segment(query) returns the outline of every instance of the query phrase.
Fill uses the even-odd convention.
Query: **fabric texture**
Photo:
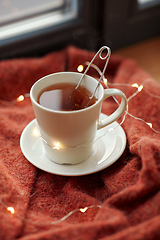
[[[20,59],[5,60],[0,62],[0,239],[7,240],[13,239],[26,240],[37,240],[41,239],[50,240],[99,240],[151,240],[160,238],[160,133],[156,131],[160,131],[160,85],[147,73],[137,66],[135,61],[112,55],[106,71],[105,76],[110,84],[109,87],[119,88],[125,93],[128,99],[138,89],[130,86],[136,82],[139,86],[144,83],[143,90],[130,100],[128,110],[136,119],[127,114],[122,125],[127,137],[127,143],[124,153],[113,165],[99,172],[85,176],[68,177],[47,173],[33,166],[23,155],[20,148],[20,137],[23,130],[31,120],[35,118],[30,99],[26,98],[22,103],[13,101],[21,94],[29,93],[31,87],[35,81],[44,76],[51,73],[65,71],[76,71],[79,64],[85,65],[85,61],[90,61],[95,53],[75,48],[71,46],[61,51],[54,52],[40,58]],[[103,102],[102,112],[108,115],[117,108],[117,103],[110,97]],[[76,211],[65,219],[61,219],[73,210],[92,206],[85,212]],[[91,68],[87,74],[97,78],[100,77],[95,69]],[[97,57],[94,63],[102,70],[104,62]],[[15,214],[12,214],[7,210],[7,206],[15,208]],[[145,123],[151,123],[156,132]],[[117,122],[122,122],[122,117]]]

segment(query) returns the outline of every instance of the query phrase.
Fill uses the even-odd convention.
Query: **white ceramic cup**
[[[77,84],[80,79],[82,75],[81,73],[69,72],[61,72],[46,76],[37,81],[32,87],[30,92],[30,96],[32,103],[34,111],[39,127],[41,135],[43,139],[44,147],[46,155],[53,161],[60,164],[77,164],[84,161],[91,155],[92,151],[93,143],[97,130],[106,126],[118,119],[122,115],[126,108],[127,102],[126,98],[123,92],[117,89],[104,89],[102,85],[100,84],[95,94],[98,100],[92,105],[86,108],[80,110],[70,111],[63,111],[51,110],[44,107],[40,105],[37,101],[38,97],[42,90],[48,86],[58,83],[69,82]],[[121,97],[121,102],[119,106],[114,113],[107,117],[103,121],[99,121],[103,100],[113,95]],[[97,85],[97,80],[90,76],[85,75],[81,83],[93,93]]]

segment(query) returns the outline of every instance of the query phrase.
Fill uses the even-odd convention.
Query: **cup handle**
[[[99,121],[97,129],[100,129],[110,124],[115,121],[119,118],[120,118],[122,114],[123,114],[126,108],[127,104],[127,100],[125,95],[121,90],[117,89],[105,89],[104,91],[104,95],[103,100],[104,100],[109,97],[112,96],[120,96],[121,98],[121,102],[119,106],[112,114],[101,121]]]

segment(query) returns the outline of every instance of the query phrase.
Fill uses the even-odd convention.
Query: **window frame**
[[[107,0],[104,7],[105,11],[105,15],[103,33],[103,44],[110,46],[113,50],[127,46],[132,44],[152,37],[156,35],[160,34],[160,4],[146,8],[142,9],[138,8],[137,0]]]
[[[85,49],[93,51],[97,51],[101,46],[105,45],[109,46],[113,50],[115,50],[160,34],[160,5],[144,9],[139,9],[137,5],[137,0],[95,0],[78,0],[78,4],[79,8],[77,18],[63,23],[56,26],[49,27],[40,31],[37,31],[33,34],[25,34],[20,38],[16,37],[10,41],[5,41],[4,44],[0,44],[0,59],[36,56],[34,57],[41,56],[49,52],[64,48],[69,45],[73,45]]]
[[[91,32],[94,28],[94,21],[92,21],[92,17],[94,14],[95,5],[98,0],[93,0],[91,5],[91,0],[78,0],[78,13],[76,18],[72,20],[72,19],[57,25],[50,26],[45,29],[38,30],[34,32],[28,33],[12,38],[0,41],[0,59],[12,58],[21,57],[40,56],[45,54],[51,51],[58,50],[64,48],[68,45],[74,45],[78,47],[85,48],[90,49],[88,50],[93,50],[92,45],[90,42]],[[94,50],[97,48],[94,44]]]

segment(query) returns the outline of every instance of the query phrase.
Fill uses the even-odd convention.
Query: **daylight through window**
[[[78,14],[78,0],[29,0],[25,1],[19,0],[0,0],[0,41],[13,38],[24,34],[31,33],[52,27],[56,26],[59,24],[72,20],[76,18]]]

